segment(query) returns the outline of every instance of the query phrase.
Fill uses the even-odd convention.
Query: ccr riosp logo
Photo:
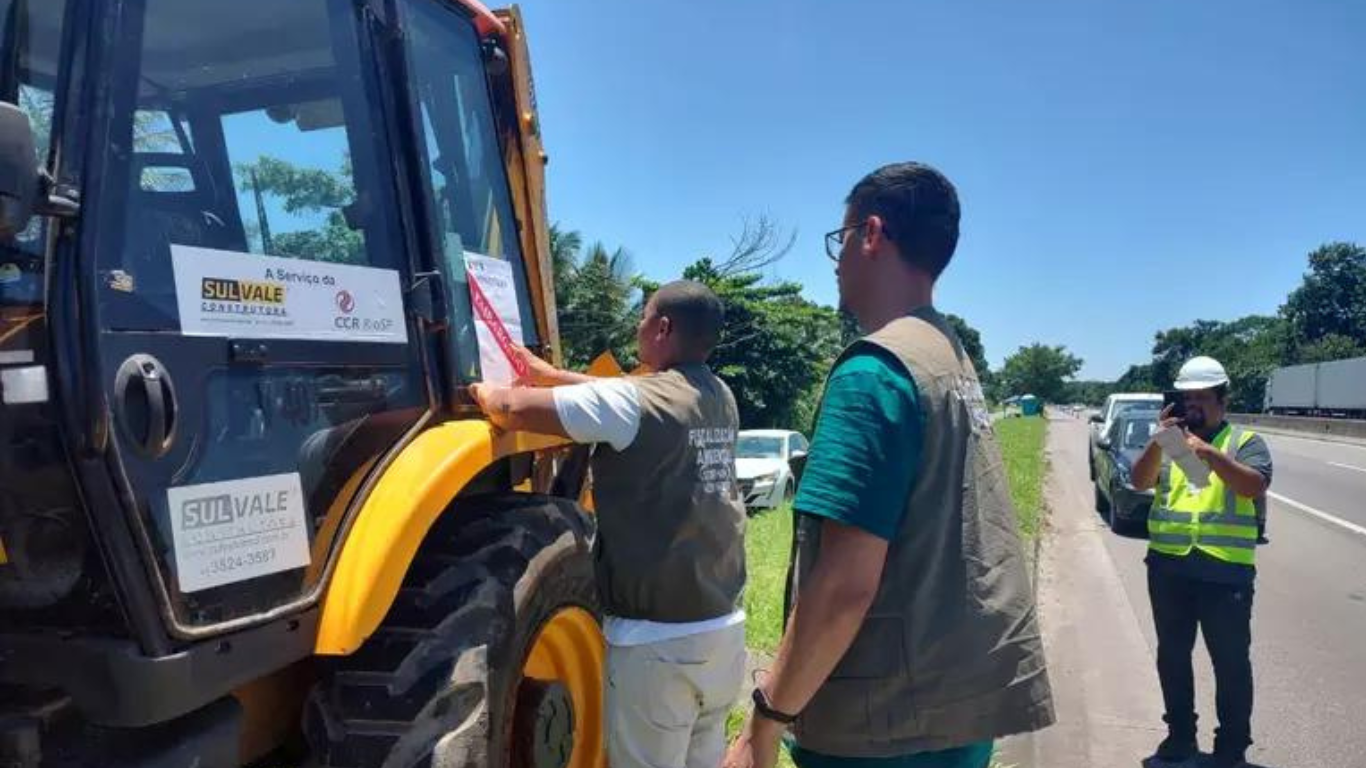
[[[336,303],[338,310],[344,314],[351,314],[355,308],[355,300],[353,295],[348,291],[344,289],[337,292],[336,297]]]

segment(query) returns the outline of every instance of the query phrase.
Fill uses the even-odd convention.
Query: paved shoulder
[[[1151,652],[1134,609],[1103,538],[1110,534],[1092,507],[1093,499],[1085,468],[1086,429],[1084,422],[1071,419],[1051,420],[1048,444],[1051,471],[1045,488],[1051,511],[1040,563],[1039,605],[1041,623],[1059,723],[1044,731],[1004,742],[1004,762],[1030,768],[1092,768],[1098,766],[1135,766],[1153,750],[1162,737],[1160,694]]]

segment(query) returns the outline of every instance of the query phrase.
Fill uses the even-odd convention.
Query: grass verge
[[[1003,418],[995,423],[996,431],[1006,468],[1012,499],[1018,514],[1021,533],[1026,540],[1032,540],[1038,535],[1043,517],[1043,499],[1042,494],[1045,471],[1044,447],[1048,422],[1042,417]]]
[[[745,599],[747,646],[751,653],[771,657],[775,652],[783,631],[783,600],[792,542],[793,516],[790,506],[765,511],[749,519],[746,534],[747,580]],[[737,705],[727,718],[728,741],[739,733],[749,712],[748,705]],[[780,749],[777,768],[795,768],[787,749]],[[750,687],[747,679],[742,688],[747,698]]]
[[[747,645],[751,650],[770,655],[775,653],[783,628],[783,598],[791,551],[793,516],[789,506],[778,509],[765,511],[750,519],[746,530],[747,584],[745,599]]]

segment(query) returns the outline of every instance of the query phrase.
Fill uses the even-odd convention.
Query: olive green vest
[[[1255,564],[1255,552],[1258,536],[1259,503],[1256,499],[1236,495],[1215,472],[1209,472],[1206,488],[1198,489],[1191,485],[1184,471],[1175,462],[1164,461],[1153,505],[1148,518],[1149,548],[1163,554],[1184,557],[1196,548],[1222,562],[1251,566]],[[1238,450],[1254,436],[1253,431],[1226,425],[1210,443],[1234,459]]]
[[[939,313],[927,306],[852,344],[843,357],[873,345],[891,353],[914,378],[925,423],[921,464],[899,528],[890,545],[879,591],[852,646],[803,712],[794,730],[800,747],[831,756],[886,757],[950,748],[1043,728],[1054,721],[1051,696],[1033,598],[1001,457],[975,370],[951,327]],[[800,516],[794,589],[797,596],[819,550],[819,518]]]
[[[609,616],[673,623],[700,621],[724,616],[738,609],[745,580],[744,528],[746,517],[736,482],[734,453],[738,428],[738,412],[731,390],[705,366],[696,364],[632,379],[640,393],[640,426],[636,439],[622,452],[601,444],[592,458],[593,489],[598,525],[595,553],[598,586],[603,609]]]

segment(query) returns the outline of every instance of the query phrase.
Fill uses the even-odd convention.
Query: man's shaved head
[[[712,290],[702,283],[688,280],[678,280],[660,287],[650,298],[646,311],[646,323],[667,319],[669,330],[679,361],[704,362],[718,342],[724,320],[724,309],[720,300]]]

